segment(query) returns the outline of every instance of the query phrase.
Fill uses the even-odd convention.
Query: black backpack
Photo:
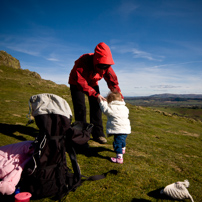
[[[74,148],[74,144],[85,144],[90,138],[91,131],[93,126],[92,124],[87,124],[77,123],[71,124],[72,112],[67,102],[59,96],[52,94],[39,94],[31,97],[30,101],[32,108],[32,114],[39,129],[39,133],[32,145],[34,152],[30,161],[26,165],[23,171],[20,183],[19,184],[21,191],[31,192],[33,200],[48,197],[54,197],[55,200],[60,200],[71,191],[75,191],[77,187],[81,185],[81,173],[78,165]],[[68,153],[72,164],[73,172],[67,167],[66,156],[66,152]],[[103,176],[93,179],[95,180],[105,178]]]

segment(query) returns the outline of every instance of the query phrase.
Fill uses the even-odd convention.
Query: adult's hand
[[[102,95],[98,95],[97,99],[99,103],[101,100],[103,101],[107,101],[106,100]]]

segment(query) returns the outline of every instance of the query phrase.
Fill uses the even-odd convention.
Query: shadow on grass
[[[27,139],[21,135],[19,135],[13,134],[16,132],[18,132],[22,134],[28,135],[32,137],[36,137],[38,133],[38,132],[39,131],[34,128],[20,125],[16,125],[0,123],[0,133],[1,133],[10,137],[16,138],[17,139],[21,141],[26,141]]]
[[[74,145],[75,150],[77,154],[82,154],[86,156],[87,157],[96,157],[109,160],[110,162],[110,157],[103,156],[99,154],[100,152],[107,151],[114,152],[113,150],[106,148],[102,146],[98,147],[90,147],[87,142],[85,145]]]
[[[147,195],[153,198],[157,199],[157,201],[161,200],[161,201],[166,200],[169,201],[167,200],[172,201],[177,201],[164,194],[161,194],[160,191],[165,188],[163,187],[161,188],[160,188],[156,190],[149,192]]]

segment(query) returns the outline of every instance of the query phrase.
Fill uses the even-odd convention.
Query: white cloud
[[[59,61],[60,55],[58,54],[52,53],[47,56],[50,56],[46,58],[46,60],[55,62],[59,62],[60,60]]]
[[[135,48],[134,48],[130,50],[132,51],[130,52],[132,52],[134,56],[132,57],[137,58],[142,58],[150,60],[158,60],[154,58],[151,53],[148,53],[144,51],[139,50]]]
[[[155,86],[149,86],[152,88],[167,89],[178,88],[181,88],[181,86],[167,85],[153,85]]]
[[[47,60],[52,61],[58,62],[59,60],[56,58],[46,58]]]
[[[1,36],[1,38],[3,38],[1,45],[6,47],[7,48],[15,51],[20,52],[33,56],[40,56],[44,48],[50,47],[51,42],[49,42],[49,39],[40,37],[39,38],[29,37],[14,36],[10,35],[9,37]]]
[[[27,54],[33,56],[37,56],[42,58],[46,58],[47,60],[58,61],[59,59],[58,57],[66,54],[72,54],[71,55],[79,50],[83,50],[85,48],[75,44],[69,44],[65,43],[59,39],[51,36],[43,36],[43,34],[40,36],[31,36],[27,37],[8,35],[9,36],[4,35],[0,35],[0,45],[9,49],[19,52]]]
[[[112,50],[117,53],[122,54],[126,54],[130,53],[132,54],[134,58],[138,58],[150,60],[157,61],[163,61],[161,60],[165,57],[164,56],[150,53],[151,52],[144,51],[137,48],[134,48],[135,45],[132,43],[128,43],[123,45],[115,44],[114,40],[113,42],[114,42],[112,46],[111,47]]]
[[[134,2],[130,1],[124,1],[126,0],[122,1],[122,5],[121,3],[117,9],[117,11],[121,16],[125,18],[127,17],[135,11],[138,7]]]
[[[6,48],[7,48],[14,51],[24,53],[28,55],[35,56],[39,56],[40,54],[38,51],[31,48],[28,49],[27,46],[22,45],[18,44],[19,45],[10,44],[12,45],[7,45]]]

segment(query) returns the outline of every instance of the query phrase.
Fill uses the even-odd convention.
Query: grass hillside
[[[107,201],[116,202],[123,201],[130,202],[141,201],[145,202],[172,201],[159,194],[159,189],[177,181],[183,181],[188,178],[190,184],[189,191],[195,202],[202,202],[202,196],[202,122],[178,116],[171,116],[158,110],[127,104],[130,111],[130,119],[132,128],[132,132],[127,139],[127,148],[122,165],[109,162],[109,158],[115,155],[112,145],[113,137],[109,137],[107,144],[101,145],[90,140],[89,142],[90,146],[88,152],[78,154],[77,157],[83,175],[90,176],[109,172],[105,179],[92,182],[87,181],[74,192],[70,193],[65,200],[67,202],[73,202],[96,201],[102,202]],[[28,101],[31,96],[40,93],[54,93],[64,98],[69,103],[73,112],[73,110],[69,88],[64,85],[56,85],[54,82],[41,79],[39,75],[28,70],[16,69],[0,66],[0,94],[1,98],[0,103],[0,146],[27,140],[32,140],[39,130],[34,123],[26,127],[27,120],[26,116],[29,111]],[[107,119],[103,116],[104,127]],[[39,201],[52,201],[47,198]],[[70,164],[69,159],[67,158],[69,166]]]

